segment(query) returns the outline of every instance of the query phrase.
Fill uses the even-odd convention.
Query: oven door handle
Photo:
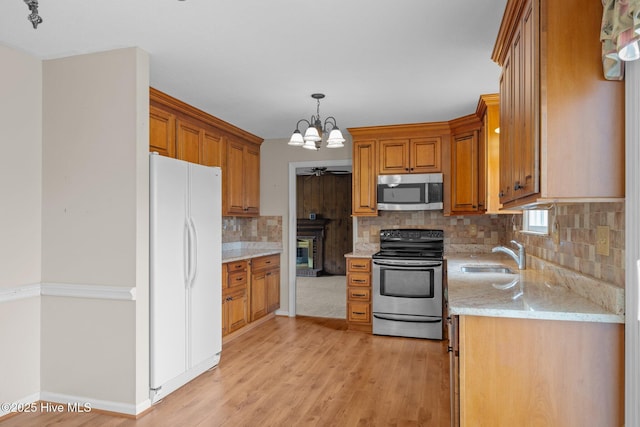
[[[386,262],[378,260],[374,260],[373,262],[375,266],[376,265],[388,267],[394,267],[413,268],[436,267],[440,267],[444,264],[441,262],[429,262],[419,261],[414,263],[408,262]]]
[[[396,321],[416,323],[437,323],[442,322],[442,318],[427,317],[421,316],[405,315],[395,314],[386,314],[374,313],[373,316],[378,319]]]

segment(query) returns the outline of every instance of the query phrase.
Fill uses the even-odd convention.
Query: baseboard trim
[[[37,392],[17,400],[13,402],[3,402],[0,408],[0,423],[18,414],[22,413],[27,411],[21,409],[36,403],[40,400],[40,393]],[[39,409],[39,406],[36,407]]]
[[[71,412],[77,410],[77,412],[89,412],[93,410],[97,410],[115,415],[122,415],[135,417],[150,407],[151,403],[149,399],[137,404],[131,404],[120,402],[110,401],[50,392],[42,391],[40,394],[40,400],[42,405],[49,403],[65,405],[65,412]]]

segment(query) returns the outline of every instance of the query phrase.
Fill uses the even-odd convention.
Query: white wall
[[[39,60],[0,45],[0,67],[2,76],[0,82],[0,340],[2,347],[0,354],[0,402],[12,402],[25,399],[40,391],[40,300],[35,293],[24,292],[29,288],[24,285],[38,286],[41,275],[41,176],[42,156],[41,144],[42,112],[42,66]],[[31,297],[24,299],[14,299],[17,294],[26,293]]]
[[[260,180],[261,186],[260,215],[265,216],[282,216],[283,232],[283,252],[281,258],[281,306],[280,311],[289,312],[289,262],[291,258],[288,241],[289,225],[289,180],[288,176],[289,170],[289,163],[294,162],[329,160],[347,160],[352,158],[352,145],[348,133],[344,132],[346,138],[345,147],[333,149],[322,148],[316,152],[296,147],[292,147],[287,144],[288,139],[265,140],[262,144],[261,151]]]
[[[137,49],[132,48],[45,61],[43,65],[43,176],[42,229],[42,391],[52,399],[62,395],[102,401],[106,409],[136,412],[131,406],[140,404],[148,389],[148,161],[148,56]],[[101,285],[113,289],[134,289],[136,297],[122,300],[107,297],[97,301],[78,293],[74,296],[45,296],[45,287],[59,288],[67,285],[72,289],[88,290]]]

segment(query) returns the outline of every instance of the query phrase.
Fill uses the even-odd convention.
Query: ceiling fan
[[[330,170],[326,167],[313,167],[308,170],[300,173],[298,175],[312,176],[335,175],[341,175],[350,174],[353,172],[346,170]]]

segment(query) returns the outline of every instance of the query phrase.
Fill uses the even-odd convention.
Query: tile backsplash
[[[625,205],[623,201],[615,203],[593,203],[559,204],[549,210],[550,225],[557,223],[559,240],[558,244],[554,242],[551,236],[542,236],[522,233],[518,231],[514,231],[511,223],[507,224],[504,243],[514,239],[524,244],[528,254],[620,287],[624,288],[625,274],[624,262],[625,254]],[[609,250],[608,255],[601,255],[597,253],[597,245],[596,230],[598,226],[609,226]],[[517,229],[521,229],[522,215],[515,215],[515,225]]]
[[[354,244],[354,252],[371,252],[379,249],[379,230],[387,228],[428,228],[443,229],[445,233],[445,253],[488,253],[495,245],[509,245],[510,240],[516,240],[524,244],[528,254],[541,259],[619,287],[624,288],[624,238],[624,201],[614,203],[590,203],[558,204],[550,210],[550,225],[557,221],[559,241],[556,245],[551,237],[522,233],[522,214],[502,215],[460,216],[446,217],[439,211],[381,212],[377,217],[357,217],[357,234]],[[609,226],[609,255],[599,255],[596,250],[596,230],[598,226]]]
[[[248,218],[240,217],[222,217],[222,243],[228,243],[244,241],[245,242],[273,242],[282,243],[282,216],[263,216],[259,217],[252,217]]]
[[[379,233],[381,229],[394,228],[431,228],[444,230],[445,236],[445,252],[458,253],[485,253],[490,252],[492,247],[498,245],[501,240],[500,234],[504,234],[509,218],[497,215],[467,216],[461,216],[445,217],[440,211],[421,211],[401,212],[381,211],[378,217],[357,217],[357,235],[354,244],[354,251],[371,251],[379,247]]]

